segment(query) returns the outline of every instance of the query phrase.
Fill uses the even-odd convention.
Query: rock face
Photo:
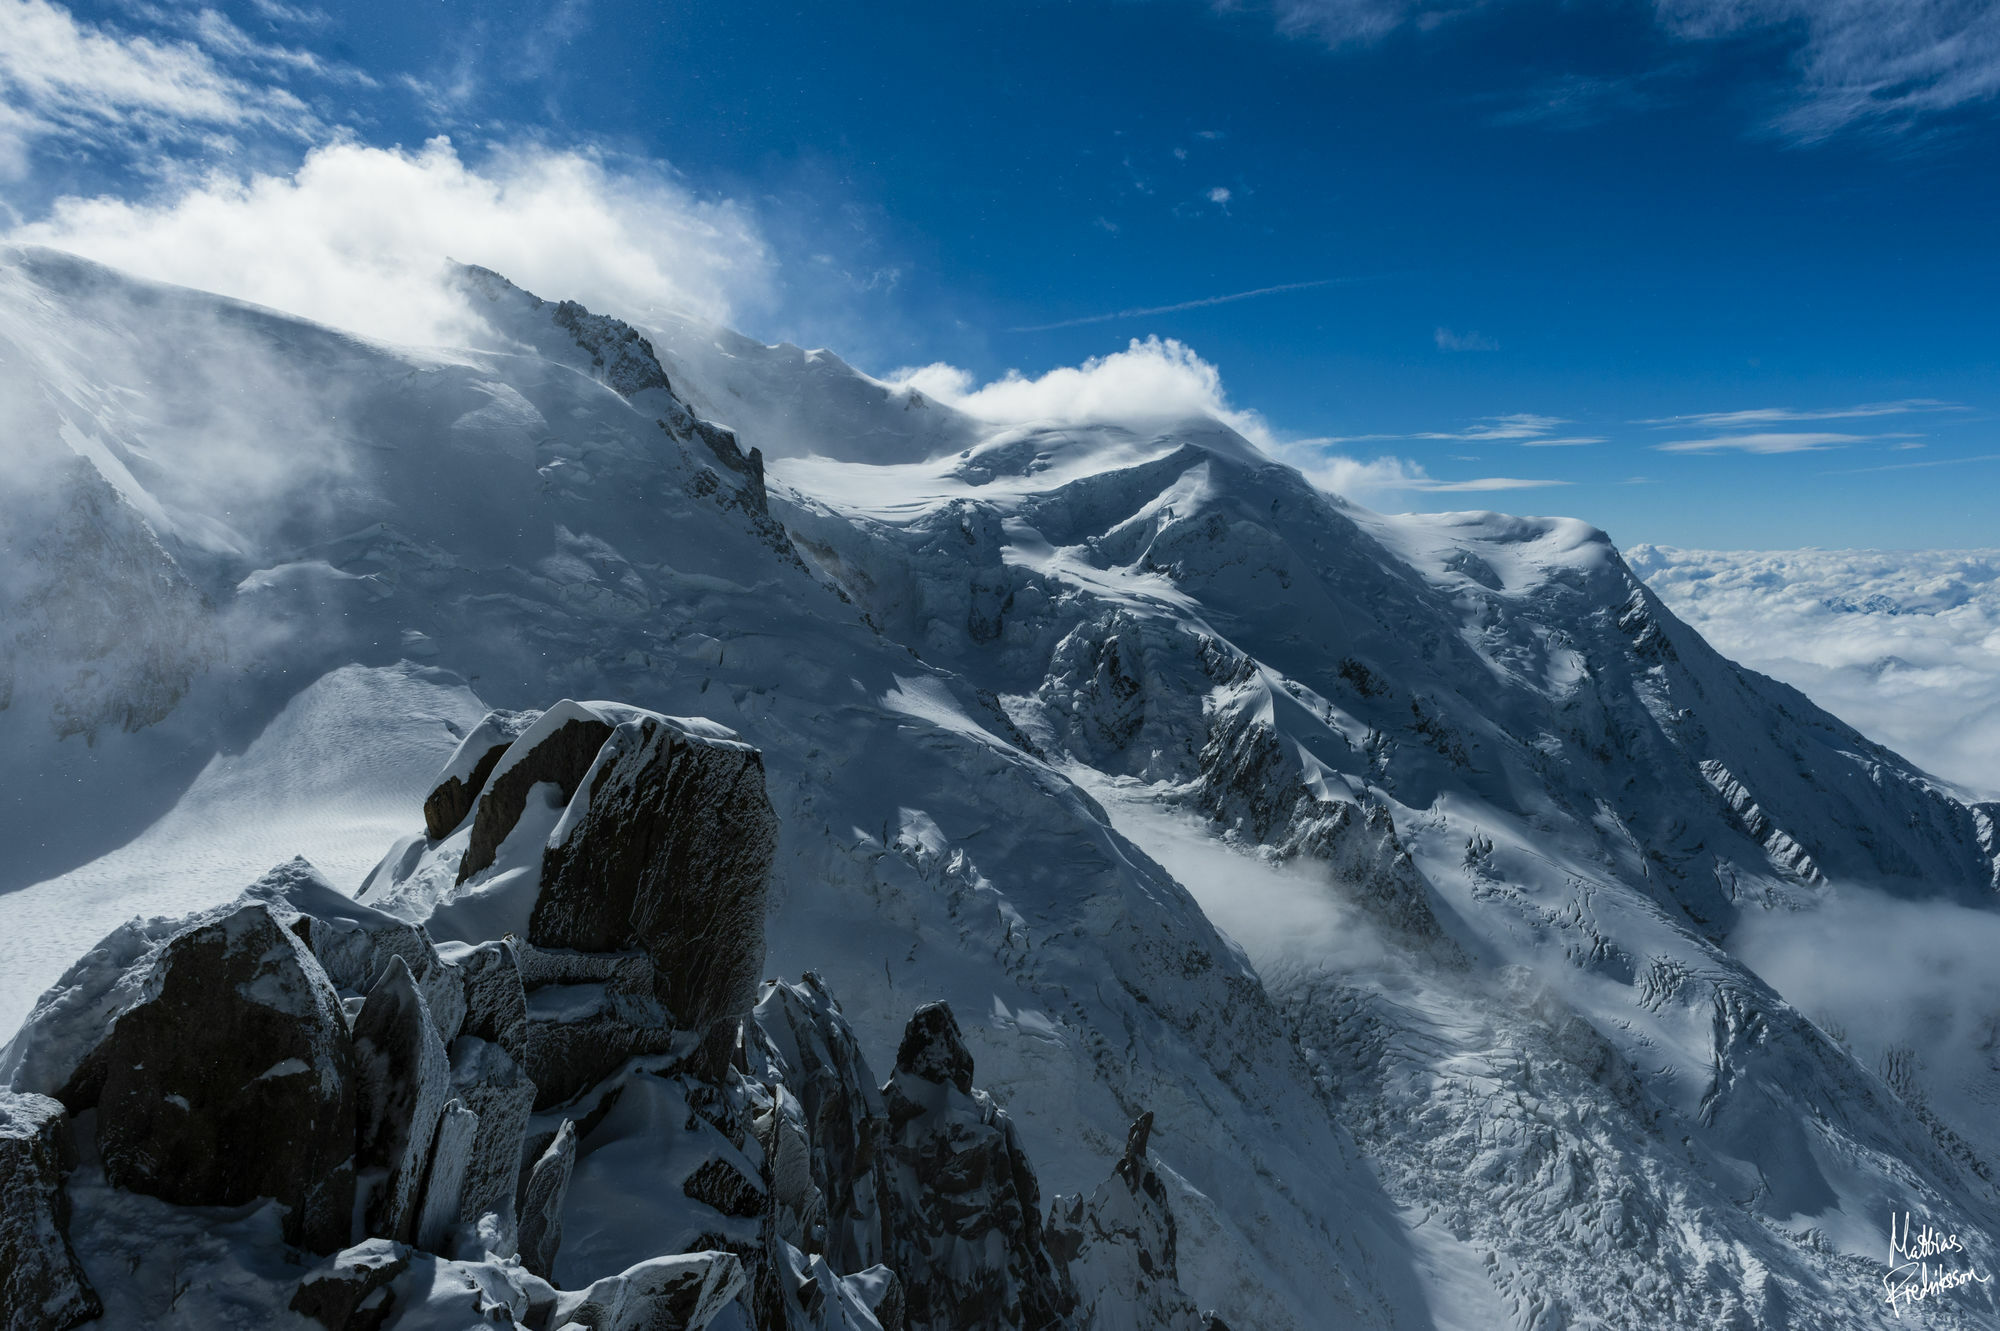
[[[1132,1125],[1125,1151],[1112,1176],[1089,1197],[1054,1198],[1047,1230],[1051,1251],[1068,1269],[1079,1294],[1076,1323],[1089,1331],[1209,1331],[1215,1324],[1205,1317],[1178,1284],[1177,1234],[1164,1183],[1147,1161],[1147,1147],[1154,1118],[1148,1111]]]
[[[547,712],[497,759],[485,789],[479,797],[469,842],[458,868],[459,883],[492,865],[499,846],[520,819],[530,790],[538,784],[553,783],[568,801],[594,763],[602,744],[612,733],[613,726],[576,703],[564,702]]]
[[[408,967],[396,957],[368,995],[355,1019],[353,1035],[355,1078],[358,1093],[355,1159],[361,1178],[364,1221],[372,1235],[408,1242],[415,1236],[427,1164],[452,1088],[450,1061]]]
[[[99,1316],[103,1310],[68,1241],[69,1206],[62,1179],[75,1160],[70,1127],[61,1103],[48,1097],[0,1092],[0,1331],[60,1331]]]
[[[493,711],[465,736],[447,763],[422,807],[428,836],[436,841],[450,834],[472,810],[496,764],[508,748],[541,714],[536,712]]]
[[[520,1257],[526,1268],[546,1279],[553,1271],[562,1236],[562,1216],[576,1155],[576,1133],[574,1123],[565,1119],[552,1141],[537,1159],[523,1187],[520,1208]]]
[[[153,969],[154,996],[124,1012],[102,1047],[105,1076],[98,1102],[97,1140],[108,1179],[116,1186],[184,1205],[239,1205],[261,1196],[274,1197],[289,1209],[284,1227],[288,1240],[315,1251],[332,1252],[346,1242],[352,1207],[355,1118],[351,1052],[339,1000],[318,962],[261,902],[173,938]]]
[[[975,1328],[1047,1328],[1063,1326],[1075,1299],[1065,1275],[1044,1246],[1037,1180],[1007,1115],[972,1084],[973,1061],[948,1005],[936,1002],[917,1009],[902,1041],[894,1074],[881,1091],[887,1108],[890,1189],[887,1219],[890,1266],[902,1276],[907,1298],[906,1325],[913,1331],[971,1331]]]
[[[728,1059],[740,1021],[753,1004],[763,961],[766,881],[776,844],[776,819],[765,792],[761,756],[746,744],[699,734],[650,716],[620,726],[605,742],[588,779],[588,805],[579,812],[574,799],[544,854],[542,886],[528,930],[536,946],[600,952],[636,947],[652,958],[657,995],[676,1025],[705,1039],[715,1068]]]
[[[855,1272],[883,1261],[883,1204],[888,1190],[886,1144],[888,1115],[882,1094],[839,1007],[818,974],[808,972],[801,984],[768,984],[755,1011],[757,1025],[779,1061],[769,1080],[784,1085],[799,1105],[803,1139],[809,1143],[810,1182],[819,1199],[820,1249],[836,1271]],[[785,1158],[775,1145],[768,1148],[776,1161]]]

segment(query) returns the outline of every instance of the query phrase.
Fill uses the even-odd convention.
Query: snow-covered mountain
[[[1089,1193],[1128,1155],[1127,1127],[1148,1110],[1187,1293],[1238,1327],[1854,1326],[1896,1323],[1882,1286],[1892,1211],[1958,1234],[1982,1274],[2000,1265],[2000,1132],[1981,1111],[2000,1074],[1952,1065],[1953,1087],[1836,1039],[1731,953],[1736,930],[1849,891],[1990,914],[2000,875],[1995,806],[1969,804],[1786,687],[1727,662],[1661,605],[1599,532],[1573,521],[1472,514],[1387,518],[1325,495],[1214,419],[996,427],[812,353],[686,322],[641,330],[468,268],[457,278],[494,333],[486,349],[400,349],[40,250],[0,251],[0,374],[10,486],[0,498],[0,750],[9,755],[0,897],[0,1028],[11,1029],[72,960],[125,918],[217,906],[296,853],[351,892],[398,840],[423,834],[422,802],[453,749],[487,710],[610,696],[671,716],[708,716],[760,748],[779,829],[767,926],[772,973],[821,972],[874,1064],[887,1067],[912,1008],[942,998],[1050,1192]],[[1926,1305],[1935,1325],[1988,1325],[2000,1303],[1977,1285]]]

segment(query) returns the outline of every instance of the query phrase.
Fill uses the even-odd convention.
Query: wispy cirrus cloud
[[[1860,125],[1904,126],[1955,108],[1990,100],[2000,93],[2000,7],[1977,0],[1651,0],[1655,26],[1686,49],[1729,40],[1777,40],[1790,52],[1787,90],[1770,126],[1781,134],[1809,142]],[[1457,18],[1504,4],[1509,0],[1274,0],[1273,15],[1280,32],[1317,39],[1336,49],[1368,45],[1405,30],[1425,32],[1445,27]],[[1594,116],[1632,94],[1622,82],[1576,75],[1553,86],[1522,119],[1558,119],[1577,112]],[[1237,0],[1213,0],[1217,8],[1234,8]]]
[[[1831,432],[1759,432],[1674,441],[1653,445],[1657,451],[1672,453],[1701,453],[1738,452],[1761,455],[1772,455],[1820,451],[1884,437]]]
[[[201,11],[192,17],[189,36],[147,36],[78,20],[69,10],[43,0],[0,0],[0,173],[18,178],[35,143],[51,140],[96,147],[138,148],[161,143],[225,146],[237,133],[260,130],[309,141],[325,130],[319,118],[303,100],[284,87],[230,69],[232,58],[298,68],[315,58],[254,42],[226,19]]]
[[[1590,445],[1605,442],[1602,436],[1556,436],[1553,431],[1559,426],[1571,423],[1564,418],[1537,413],[1519,412],[1485,417],[1461,430],[1366,434],[1328,437],[1314,442],[1330,445],[1361,442],[1399,440],[1514,443],[1530,447]]]
[[[1963,405],[1943,400],[1925,398],[1861,404],[1844,407],[1805,409],[1785,407],[1765,407],[1719,412],[1697,413],[1639,420],[1633,423],[1661,427],[1731,429],[1752,426],[1826,420],[1860,419],[1929,412],[1965,410]]]

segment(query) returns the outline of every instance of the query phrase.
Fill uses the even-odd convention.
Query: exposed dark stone
[[[949,1006],[941,1001],[919,1006],[908,1023],[897,1053],[897,1069],[934,1082],[951,1084],[968,1095],[972,1090],[974,1065]]]
[[[521,1166],[525,1134],[535,1096],[535,1086],[502,1046],[473,1036],[463,1036],[451,1046],[452,1092],[479,1120],[460,1195],[459,1220],[474,1224],[485,1213],[509,1213]]]
[[[274,1197],[286,1206],[285,1238],[317,1252],[332,1252],[346,1242],[352,1210],[355,1109],[353,1061],[338,997],[316,960],[261,902],[174,937],[155,962],[153,996],[123,1013],[104,1044],[106,1077],[99,1103],[98,1142],[110,1183],[184,1205],[239,1205],[258,1197]]]
[[[465,1007],[462,980],[438,955],[426,929],[356,901],[334,887],[307,860],[297,857],[270,870],[244,891],[245,898],[269,902],[280,919],[307,945],[336,989],[345,996],[366,995],[380,979],[391,958],[400,958],[410,971],[425,1000],[441,1040],[448,1042],[456,1035]]]
[[[556,1325],[574,1325],[597,1331],[701,1331],[735,1298],[745,1282],[741,1262],[733,1253],[703,1252],[652,1259],[635,1265],[620,1274],[595,1281],[585,1289],[559,1297],[551,1322]]]
[[[875,1079],[838,1005],[818,975],[808,971],[801,984],[767,984],[754,1016],[780,1066],[765,1075],[772,1083],[781,1083],[798,1101],[810,1151],[811,1179],[821,1199],[824,1232],[820,1247],[836,1271],[859,1271],[883,1261],[883,1201],[887,1188],[883,1145],[888,1129],[887,1111]],[[774,1133],[765,1150],[776,1160],[780,1143]]]
[[[76,1160],[69,1121],[61,1103],[47,1096],[0,1091],[0,1331],[61,1331],[101,1315],[101,1306],[68,1240],[68,1202],[63,1179]]]
[[[526,1071],[537,1089],[535,1108],[539,1110],[566,1103],[637,1055],[666,1053],[692,1046],[692,1037],[679,1033],[658,998],[652,962],[644,953],[566,954],[578,963],[569,973],[604,977],[538,985],[529,992]],[[550,962],[553,954],[533,949],[536,963]]]
[[[343,1250],[302,1277],[289,1305],[292,1310],[315,1320],[331,1331],[379,1331],[394,1310],[395,1300],[392,1284],[409,1267],[409,1249],[401,1244],[377,1237]]]
[[[683,1182],[682,1189],[684,1195],[725,1215],[753,1219],[762,1215],[765,1209],[767,1193],[760,1181],[747,1177],[729,1161],[719,1157],[711,1157],[700,1164]]]
[[[766,880],[775,849],[777,820],[766,795],[761,756],[748,745],[687,732],[660,718],[648,717],[620,727],[592,776],[587,810],[544,855],[541,892],[530,921],[529,937],[538,947],[600,952],[641,947],[655,964],[655,991],[674,1025],[703,1036],[710,1072],[719,1073],[734,1052],[742,1018],[753,1002],[763,963]]]
[[[909,1331],[1036,1331],[1063,1326],[1075,1299],[1065,1272],[1049,1255],[1042,1232],[1038,1184],[1012,1123],[987,1094],[972,1088],[972,1062],[948,1006],[928,1003],[913,1016],[903,1040],[895,1073],[881,1090],[889,1118],[888,1264],[904,1281]]]
[[[517,1064],[526,1065],[528,1034],[524,983],[513,943],[500,939],[465,948],[454,948],[449,958],[462,984],[465,1002],[465,1014],[459,1034],[500,1046]]]
[[[506,750],[539,716],[540,712],[491,711],[463,739],[447,763],[423,807],[427,834],[433,840],[440,840],[457,828],[471,811],[493,769]]]
[[[550,1144],[537,1159],[528,1176],[519,1210],[520,1260],[529,1271],[546,1279],[551,1278],[562,1237],[562,1216],[576,1155],[576,1131],[573,1122],[566,1119]]]
[[[421,1190],[422,1202],[413,1231],[417,1247],[433,1252],[447,1252],[452,1235],[458,1226],[466,1176],[471,1162],[479,1128],[479,1117],[458,1098],[446,1102],[433,1137]]]
[[[419,1212],[423,1179],[437,1126],[452,1092],[449,1058],[407,966],[395,957],[368,996],[354,1024],[353,1041],[358,1099],[355,1157],[365,1191],[364,1220],[370,1234],[406,1242],[413,1238]]]
[[[480,796],[468,846],[460,863],[457,879],[460,883],[493,864],[498,848],[522,814],[529,790],[536,784],[553,781],[566,799],[572,796],[595,760],[599,749],[612,732],[612,726],[593,717],[579,716],[562,724],[507,766]]]

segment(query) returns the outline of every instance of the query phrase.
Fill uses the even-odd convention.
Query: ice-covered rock
[[[973,1081],[974,1063],[948,1005],[935,1003],[920,1007],[908,1023],[893,1075],[881,1090],[888,1114],[887,1263],[903,1280],[910,1331],[998,1331],[1002,1328],[1050,1328],[1062,1325],[1075,1300],[1062,1270],[1051,1259],[1042,1233],[1039,1186],[1010,1118]]]
[[[63,1179],[76,1160],[69,1121],[60,1102],[45,1096],[0,1091],[0,1331],[61,1331],[99,1316],[103,1308],[75,1255],[68,1236],[69,1204]]]
[[[99,1050],[105,1074],[97,1102],[97,1146],[112,1184],[184,1205],[230,1206],[269,1196],[287,1206],[287,1239],[314,1251],[331,1252],[346,1242],[354,1188],[355,1076],[345,1020],[332,985],[310,953],[261,902],[176,935],[161,951],[147,980],[148,996],[121,1014]]]
[[[522,1186],[519,1213],[519,1240],[521,1261],[528,1270],[547,1279],[552,1274],[563,1236],[563,1214],[576,1157],[576,1133],[573,1121],[565,1119],[546,1148],[538,1155]]]

